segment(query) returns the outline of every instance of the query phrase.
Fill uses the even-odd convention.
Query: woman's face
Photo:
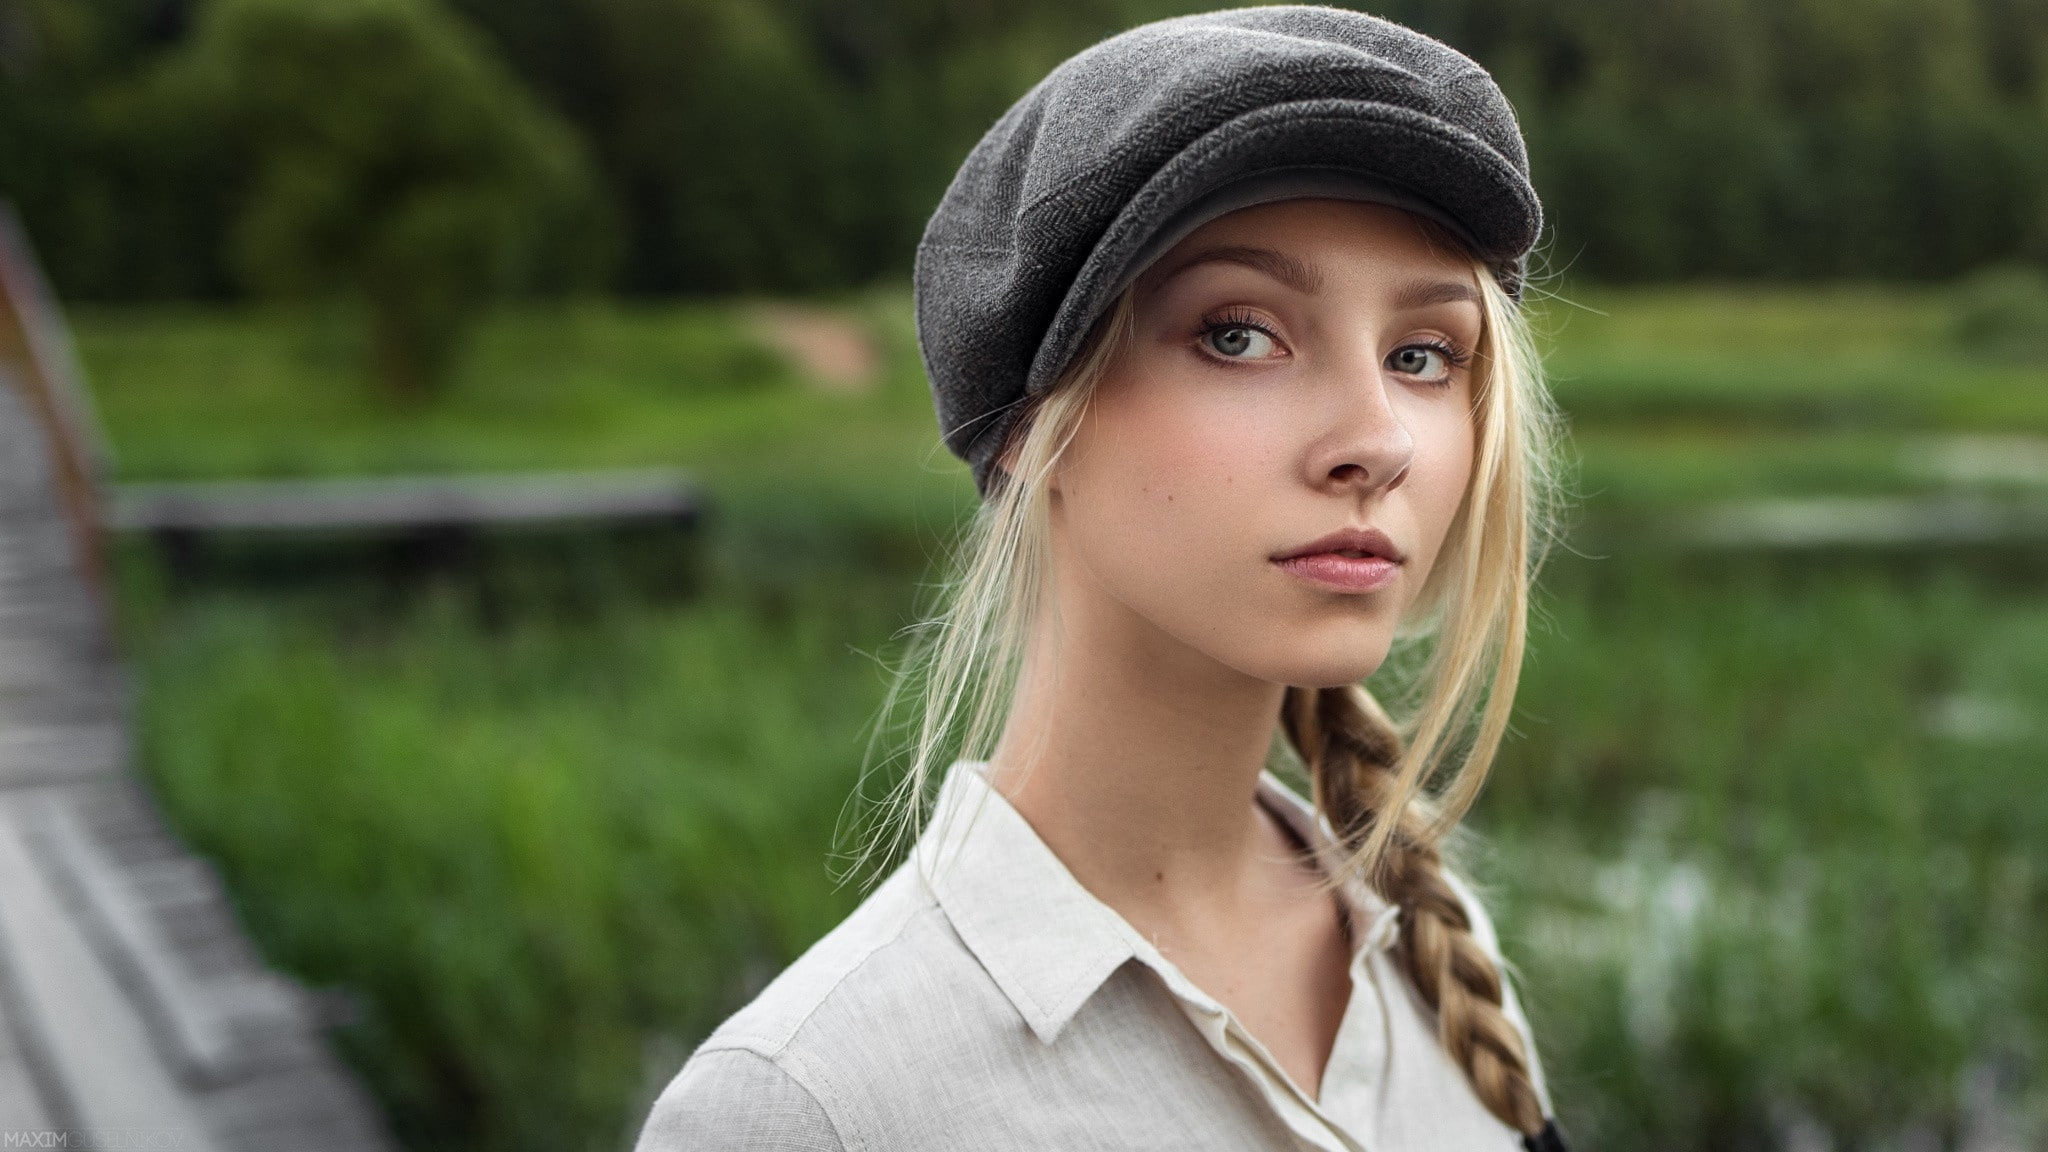
[[[1420,591],[1464,497],[1474,460],[1473,355],[1483,328],[1477,281],[1466,258],[1431,242],[1413,217],[1390,206],[1304,198],[1243,209],[1207,223],[1150,266],[1136,284],[1134,338],[1106,374],[1052,481],[1051,510],[1060,595],[1083,595],[1142,629],[1147,626],[1246,675],[1280,684],[1322,688],[1361,680],[1382,664],[1399,620]],[[1384,534],[1378,559],[1358,556],[1358,541],[1317,542],[1346,531]]]

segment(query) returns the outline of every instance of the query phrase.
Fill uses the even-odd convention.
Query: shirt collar
[[[1137,956],[1158,964],[1158,957],[1125,920],[1081,885],[1026,820],[984,777],[985,762],[962,760],[949,767],[928,824],[912,852],[919,871],[959,936],[1042,1042],[1052,1043],[1078,1010],[1125,961]],[[1328,822],[1311,805],[1267,771],[1261,771],[1257,795],[1317,851],[1327,871],[1335,845]],[[1363,886],[1349,887],[1369,948],[1390,945],[1394,911]]]

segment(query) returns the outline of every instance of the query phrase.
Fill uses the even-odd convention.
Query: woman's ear
[[[1016,474],[1017,462],[1024,436],[1018,435],[1010,438],[1007,444],[997,457],[996,466],[1009,476],[1014,478]],[[1055,475],[1050,481],[1049,490],[1056,490],[1057,480]]]

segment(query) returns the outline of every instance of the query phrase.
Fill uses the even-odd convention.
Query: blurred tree
[[[1065,55],[1122,25],[1121,8],[1110,0],[451,0],[498,41],[513,66],[582,127],[617,198],[633,244],[621,272],[620,287],[640,293],[817,290],[861,282],[904,269],[927,217],[964,152],[1004,107]]]
[[[590,282],[606,273],[607,250],[593,176],[578,140],[562,120],[536,103],[459,19],[427,0],[216,0],[202,10],[191,37],[145,90],[173,122],[219,124],[243,161],[242,196],[230,237],[230,265],[245,287],[272,295],[350,293],[367,306],[375,372],[394,397],[418,397],[444,378],[472,322],[494,294],[544,278]]]
[[[219,257],[229,208],[223,182],[223,156],[214,135],[152,115],[122,92],[124,79],[140,70],[182,31],[182,7],[173,0],[0,0],[0,195],[15,200],[61,292],[105,299],[226,296],[233,288]]]
[[[246,190],[267,186],[251,170],[253,130],[218,131],[216,113],[135,84],[157,56],[190,56],[251,6],[328,38],[372,19],[409,21],[419,47],[394,56],[347,46],[280,55],[258,71],[282,79],[278,106],[309,92],[358,110],[343,117],[397,116],[400,132],[368,134],[391,148],[441,148],[468,124],[499,140],[520,133],[475,110],[512,86],[482,54],[493,51],[586,140],[605,215],[626,239],[609,286],[641,294],[827,290],[904,273],[928,215],[966,149],[1009,102],[1066,55],[1123,26],[1210,5],[1209,0],[441,0],[485,34],[468,37],[428,0],[252,4],[252,0],[0,0],[0,193],[18,198],[62,291],[78,296],[144,298],[214,295],[275,284],[250,266]],[[1488,65],[1511,95],[1531,140],[1534,176],[1553,224],[1552,264],[1598,278],[1891,276],[1942,277],[2019,255],[2048,260],[2048,2],[2026,0],[1378,0],[1367,7],[1446,39]],[[527,270],[540,288],[573,283],[598,245],[567,239],[536,251]],[[318,150],[273,114],[264,156]],[[476,92],[452,104],[418,95],[445,81]],[[585,234],[549,223],[540,239]]]

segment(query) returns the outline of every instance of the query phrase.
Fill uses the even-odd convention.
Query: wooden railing
[[[0,386],[18,388],[27,411],[44,429],[55,489],[71,533],[73,556],[83,578],[91,588],[105,618],[108,590],[101,540],[101,482],[109,469],[109,453],[82,377],[69,332],[12,205],[0,200]]]

